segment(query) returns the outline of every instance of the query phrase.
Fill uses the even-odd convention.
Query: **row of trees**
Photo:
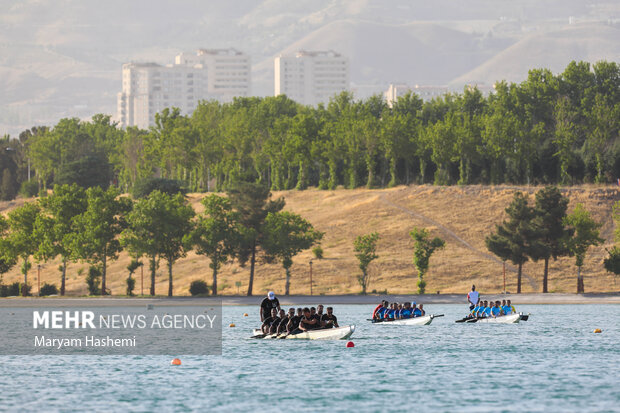
[[[494,93],[485,98],[477,88],[466,88],[462,94],[449,94],[425,103],[415,94],[402,95],[390,108],[380,95],[357,101],[348,92],[337,95],[326,106],[310,107],[301,105],[284,96],[239,98],[227,104],[210,101],[201,102],[191,116],[185,116],[173,107],[156,115],[155,125],[147,130],[135,128],[119,129],[109,116],[97,115],[89,122],[64,118],[53,127],[38,127],[24,132],[16,139],[5,138],[0,144],[2,161],[0,173],[2,198],[12,198],[26,177],[30,163],[42,188],[52,184],[76,183],[84,187],[114,183],[124,192],[151,175],[180,180],[191,191],[226,190],[240,178],[262,183],[273,190],[313,187],[325,189],[343,185],[349,188],[361,186],[381,187],[413,183],[455,184],[500,183],[532,184],[545,183],[610,182],[620,175],[620,144],[617,137],[620,124],[620,67],[614,62],[601,61],[593,65],[585,62],[572,62],[558,76],[545,69],[530,70],[527,80],[520,83],[497,82]]]
[[[577,293],[584,293],[583,277],[581,271],[589,247],[599,245],[605,241],[599,235],[600,224],[594,221],[582,204],[577,205],[571,214],[567,214],[569,200],[555,187],[546,187],[536,193],[534,206],[530,205],[528,194],[516,192],[513,200],[506,210],[508,219],[497,225],[496,232],[485,239],[487,249],[504,261],[509,261],[518,267],[517,284],[517,293],[521,293],[522,266],[530,259],[536,262],[544,261],[542,293],[548,293],[549,260],[564,256],[575,256],[578,275]]]
[[[271,200],[269,189],[263,185],[251,183],[239,183],[228,193],[228,197],[212,195],[201,200],[205,211],[197,215],[181,193],[171,194],[156,190],[137,200],[120,195],[116,188],[93,187],[86,190],[76,184],[55,186],[52,194],[11,211],[6,219],[0,215],[0,275],[19,263],[24,276],[23,293],[29,292],[27,275],[33,258],[41,263],[60,257],[61,286],[60,294],[64,295],[67,264],[80,260],[97,267],[94,273],[101,274],[101,294],[109,293],[106,287],[108,261],[117,259],[120,252],[125,249],[135,258],[129,268],[130,273],[140,266],[142,257],[148,261],[151,277],[150,295],[155,295],[155,276],[161,260],[166,261],[169,282],[168,295],[173,296],[173,264],[191,249],[209,258],[213,276],[212,294],[217,294],[217,274],[222,264],[235,258],[243,265],[250,262],[250,280],[247,294],[252,295],[255,262],[260,259],[270,262],[281,262],[286,272],[286,295],[289,291],[290,271],[294,256],[303,250],[310,248],[321,240],[323,233],[314,229],[310,223],[297,214],[283,211],[284,199]],[[96,285],[92,291],[99,291]]]
[[[95,187],[86,190],[75,184],[56,186],[52,194],[13,210],[6,220],[0,215],[0,275],[19,263],[24,276],[23,293],[29,292],[27,275],[33,258],[40,263],[60,257],[61,286],[59,294],[64,295],[67,265],[78,260],[89,263],[97,269],[89,271],[101,275],[101,288],[92,289],[106,295],[107,264],[125,248],[134,259],[128,268],[131,273],[143,263],[139,260],[145,258],[149,265],[151,280],[150,294],[155,296],[155,276],[161,260],[166,261],[169,282],[168,295],[173,296],[173,264],[191,249],[209,258],[212,275],[212,292],[217,295],[217,276],[222,264],[235,259],[244,266],[249,263],[250,269],[248,295],[252,294],[255,262],[281,262],[286,274],[285,294],[289,294],[291,271],[294,257],[300,252],[318,244],[324,235],[299,215],[284,211],[284,198],[271,199],[269,189],[259,184],[242,182],[235,185],[226,196],[210,195],[202,200],[203,212],[197,214],[181,193],[171,194],[155,190],[136,200],[120,195],[115,188],[103,189]],[[548,292],[549,260],[564,256],[574,256],[577,269],[577,293],[585,292],[581,270],[589,247],[603,243],[599,233],[600,226],[580,203],[567,215],[568,201],[556,187],[547,187],[536,192],[534,205],[530,205],[528,194],[516,192],[513,200],[506,210],[507,217],[486,240],[487,248],[503,261],[510,261],[518,267],[517,293],[521,292],[522,267],[527,260],[544,261],[543,292]],[[432,235],[426,228],[413,228],[410,233],[414,246],[413,262],[418,272],[418,293],[425,293],[425,278],[432,254],[445,246],[445,241]],[[361,271],[357,279],[365,295],[370,281],[369,265],[377,258],[378,232],[356,237],[353,246]],[[606,269],[620,273],[620,248],[614,247],[605,261]],[[614,220],[620,221],[620,202],[614,208]]]

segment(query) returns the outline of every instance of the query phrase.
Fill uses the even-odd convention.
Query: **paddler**
[[[419,313],[420,311],[420,316],[425,316],[426,312],[425,314],[425,311],[423,307],[423,304],[420,304],[418,307]]]
[[[286,312],[282,309],[280,309],[276,317],[272,322],[269,329],[269,334],[276,334],[278,331],[278,329],[283,320],[286,316]]]
[[[317,305],[316,316],[318,318],[320,326],[321,326],[322,329],[325,326],[322,320],[324,315],[323,313],[324,307],[322,304],[318,304],[320,305]]]
[[[301,320],[303,316],[303,312],[302,308],[297,308],[297,314],[289,320],[289,322],[286,327],[287,334],[291,334],[296,331],[301,331],[298,329],[300,321]]]
[[[337,317],[333,314],[333,308],[331,307],[327,307],[326,311],[328,311],[322,317],[321,322],[325,329],[326,328],[338,328],[339,326],[337,321]]]
[[[423,305],[421,304],[417,307],[415,307],[415,302],[414,304],[413,317],[421,317],[423,314]]]
[[[276,320],[278,313],[276,309],[277,308],[272,308],[271,313],[271,315],[265,318],[264,317],[263,323],[261,327],[262,332],[265,334],[269,334],[270,329],[272,324]]]
[[[482,303],[479,300],[479,303],[470,311],[469,318],[475,318],[476,316],[476,315],[481,308]]]
[[[287,326],[291,319],[291,318],[295,316],[295,309],[291,307],[292,308],[289,308],[288,312],[285,316],[281,318],[281,322],[279,324],[276,331],[276,334],[279,335],[286,332]],[[283,312],[283,310],[280,311]]]
[[[396,303],[392,303],[390,307],[384,314],[384,319],[388,320],[392,320],[395,319],[396,307],[397,304]]]
[[[306,307],[303,311],[303,316],[300,321],[299,325],[299,329],[303,331],[313,330],[319,328],[319,326],[318,322],[316,318],[312,316],[310,309]]]
[[[411,318],[412,316],[412,312],[411,305],[408,301],[404,304],[404,308],[401,310],[400,311],[398,315],[400,319],[404,319]]]
[[[488,301],[485,300],[481,302],[481,304],[478,310],[475,315],[478,318],[482,318],[486,317],[487,311],[488,309],[487,304],[488,306]]]
[[[387,301],[383,300],[382,300],[381,304],[378,305],[374,310],[372,315],[372,319],[374,320],[379,319],[383,319],[383,317],[389,303]]]
[[[261,323],[272,314],[272,309],[280,310],[280,304],[273,291],[270,291],[265,299],[261,303],[260,307],[260,311]]]
[[[517,313],[515,307],[511,305],[511,300],[508,299],[507,302],[507,306],[511,308],[511,312],[514,314],[516,314]]]
[[[502,300],[502,304],[501,306],[502,310],[505,315],[508,315],[512,313],[512,309],[507,304],[506,300]]]
[[[469,307],[470,311],[474,309],[474,307],[478,304],[479,300],[479,294],[476,290],[476,289],[475,285],[472,285],[472,289],[471,290],[467,295],[467,299],[470,305]]]
[[[494,317],[499,317],[503,315],[504,315],[502,310],[500,306],[500,302],[498,299],[494,304],[491,309],[491,315]]]

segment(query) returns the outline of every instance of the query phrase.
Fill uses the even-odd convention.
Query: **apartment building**
[[[315,105],[319,103],[327,103],[332,96],[349,89],[350,76],[349,71],[349,62],[347,58],[333,51],[328,51],[299,51],[292,55],[281,55],[275,58],[274,64],[275,74],[275,96],[285,94],[290,98],[300,103],[308,105]]]
[[[179,108],[183,114],[191,114],[200,100],[213,99],[228,103],[236,96],[250,96],[250,58],[235,49],[217,49],[213,50],[201,49],[194,53],[182,53],[176,56],[174,64],[162,65],[155,63],[127,63],[122,66],[122,91],[118,95],[117,107],[118,111],[117,119],[122,127],[133,126],[144,128],[154,125],[155,114],[166,108],[173,107]]]
[[[251,95],[251,61],[249,56],[235,49],[231,48],[229,49],[200,49],[193,53],[181,53],[175,57],[175,65],[179,66],[188,65],[190,66],[201,65],[207,69],[207,89],[209,94],[218,100],[224,102],[230,102],[235,97],[247,97]]]

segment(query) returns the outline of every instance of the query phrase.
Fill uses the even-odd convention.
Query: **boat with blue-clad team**
[[[494,301],[482,300],[476,296],[477,301],[473,308],[470,304],[470,313],[462,319],[456,321],[456,323],[498,323],[505,324],[518,323],[521,321],[527,321],[530,314],[525,314],[517,312],[510,300]],[[468,296],[468,302],[472,304],[470,293]],[[472,287],[472,291],[476,288]]]
[[[411,303],[407,302],[403,304],[395,303],[390,304],[388,301],[384,300],[373,310],[372,318],[367,321],[372,321],[373,324],[390,325],[430,325],[434,318],[443,317],[443,314],[433,315],[435,314],[428,315],[427,316],[422,303],[416,306],[416,302]]]

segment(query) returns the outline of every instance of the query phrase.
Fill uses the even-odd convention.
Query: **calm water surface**
[[[460,305],[428,306],[427,313],[442,313],[447,316],[437,319],[430,326],[376,326],[365,321],[371,310],[368,306],[334,306],[341,325],[353,323],[358,326],[352,338],[356,348],[346,348],[344,341],[251,340],[247,338],[258,321],[257,307],[224,307],[224,325],[233,321],[237,328],[224,328],[223,356],[184,356],[176,355],[167,356],[54,356],[54,357],[0,356],[0,411],[620,411],[620,305],[521,306],[516,309],[533,313],[529,321],[513,325],[454,324],[466,308]],[[171,357],[180,356],[184,364],[179,367],[170,366]],[[595,328],[603,329],[603,334],[592,334]]]

